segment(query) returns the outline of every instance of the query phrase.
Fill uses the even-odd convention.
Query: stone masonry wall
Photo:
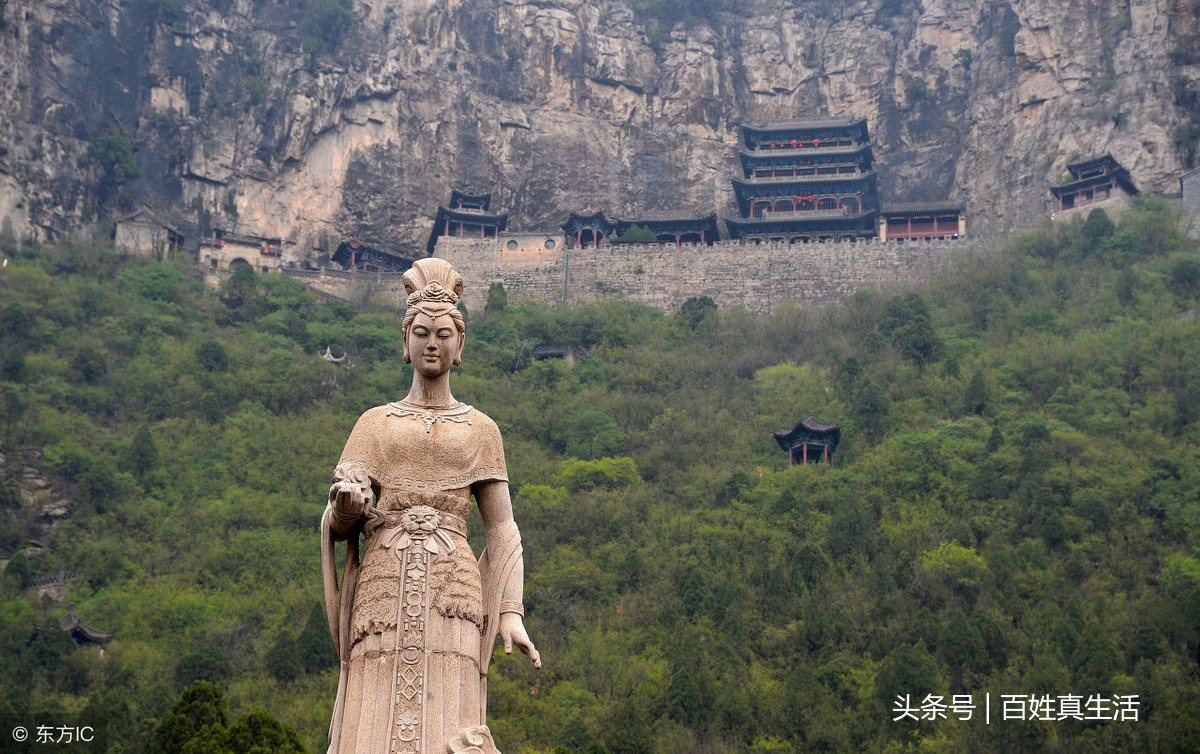
[[[304,283],[314,290],[351,302],[364,302],[371,299],[380,299],[402,305],[404,301],[404,290],[401,273],[382,273],[351,271],[326,268],[311,270],[280,268],[279,271]]]
[[[490,283],[503,283],[510,303],[532,300],[571,304],[606,296],[615,296],[674,312],[688,297],[708,295],[722,308],[739,306],[764,315],[783,302],[820,304],[845,297],[861,289],[899,289],[925,282],[953,260],[988,253],[1002,245],[994,239],[976,238],[936,241],[739,245],[656,245],[574,249],[563,253],[561,242],[554,249],[530,253],[522,242],[522,253],[505,253],[505,236],[495,239],[440,238],[434,255],[451,262],[466,281],[465,303],[470,311],[481,311]]]

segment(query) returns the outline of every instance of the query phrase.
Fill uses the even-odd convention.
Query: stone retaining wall
[[[740,306],[764,315],[783,302],[820,304],[847,296],[860,289],[908,288],[931,278],[952,260],[988,253],[1003,246],[1001,240],[982,238],[928,241],[742,245],[736,241],[717,245],[646,245],[605,247],[531,253],[524,243],[519,253],[505,253],[505,236],[495,239],[440,238],[434,255],[451,262],[467,281],[466,304],[471,312],[483,308],[490,283],[503,283],[510,303],[532,300],[571,304],[606,296],[620,297],[674,312],[688,297],[708,295],[721,307]]]

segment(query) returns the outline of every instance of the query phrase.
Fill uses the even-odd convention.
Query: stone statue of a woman
[[[509,653],[515,644],[540,668],[540,658],[522,623],[523,562],[519,531],[513,519],[501,436],[493,420],[451,396],[448,377],[451,365],[460,363],[465,325],[456,305],[463,288],[462,277],[443,259],[421,259],[403,276],[409,306],[403,323],[404,359],[415,367],[411,389],[405,399],[368,410],[355,425],[336,468],[322,525],[322,565],[330,626],[341,661],[341,677],[330,730],[330,754],[443,754],[454,751],[496,751],[484,722],[488,665],[497,634]],[[487,547],[476,562],[464,535],[474,495],[486,531]],[[333,543],[347,540],[346,565],[339,585]]]

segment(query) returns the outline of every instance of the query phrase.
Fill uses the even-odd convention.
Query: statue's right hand
[[[331,487],[329,493],[329,502],[339,514],[346,516],[357,516],[363,513],[366,505],[366,498],[360,485],[349,481],[337,481]]]

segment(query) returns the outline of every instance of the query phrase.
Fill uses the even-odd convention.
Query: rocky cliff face
[[[1200,136],[1200,0],[850,0],[761,0],[630,4],[617,0],[190,0],[0,0],[0,221],[9,237],[57,238],[97,225],[125,207],[148,205],[195,235],[213,228],[285,238],[285,254],[295,260],[318,259],[347,237],[399,251],[422,249],[436,208],[454,186],[493,191],[495,206],[511,209],[510,228],[554,227],[570,209],[597,208],[616,215],[666,209],[730,211],[738,123],[820,116],[866,116],[870,122],[884,200],[963,199],[974,231],[1000,231],[1022,226],[1048,209],[1049,192],[1071,158],[1111,151],[1145,191],[1172,191]]]

